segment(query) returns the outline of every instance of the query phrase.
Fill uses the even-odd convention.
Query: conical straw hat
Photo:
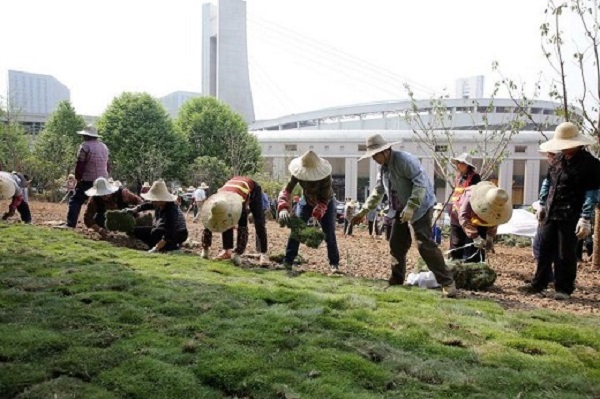
[[[170,194],[166,186],[165,180],[158,180],[153,183],[151,187],[147,193],[142,193],[141,196],[143,199],[151,201],[160,201],[171,202],[176,200],[178,196]]]
[[[242,197],[232,192],[222,191],[211,196],[207,199],[202,207],[200,218],[205,228],[213,232],[217,232],[221,233],[230,229],[238,223],[241,216],[243,205],[243,201]]]
[[[289,165],[288,169],[293,176],[300,180],[307,181],[318,181],[323,179],[330,175],[332,171],[332,166],[328,161],[320,157],[314,151],[307,151],[305,154],[292,160]]]

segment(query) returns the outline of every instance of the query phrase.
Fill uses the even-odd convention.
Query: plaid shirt
[[[303,190],[303,195],[305,198],[308,205],[315,206],[319,203],[326,205],[330,202],[334,195],[331,175],[330,175],[323,179],[318,181],[302,181],[293,176],[284,188],[284,192],[291,193],[297,184],[300,184]]]
[[[79,148],[77,158],[77,162],[83,162],[85,166],[80,180],[85,181],[94,181],[99,177],[108,178],[108,170],[109,150],[105,144],[98,140],[87,140],[82,143]]]

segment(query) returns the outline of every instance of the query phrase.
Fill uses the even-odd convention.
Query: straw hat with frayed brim
[[[595,142],[592,138],[585,136],[579,132],[579,130],[576,125],[570,122],[564,122],[556,127],[553,138],[546,142],[541,144],[539,148],[540,152],[555,152],[588,145],[594,144]]]
[[[77,134],[90,137],[100,137],[97,130],[94,126],[88,125],[82,131],[78,131]]]
[[[151,187],[147,193],[142,193],[141,196],[144,199],[150,201],[159,201],[172,202],[177,199],[177,195],[170,194],[167,188],[166,183],[162,180],[158,180],[153,183]]]
[[[118,187],[113,184],[108,180],[102,177],[95,179],[93,187],[85,191],[86,196],[101,196],[108,195],[112,194],[118,190]]]
[[[459,163],[463,163],[474,168],[476,167],[473,163],[471,155],[467,153],[463,153],[458,156],[453,158],[451,158],[451,163],[455,165],[458,165]]]
[[[142,186],[142,188],[149,188],[151,187],[149,183],[150,182],[144,182]]]
[[[363,159],[370,158],[374,155],[385,150],[390,148],[394,145],[402,143],[399,141],[390,143],[385,140],[380,134],[374,134],[376,135],[369,136],[366,141],[366,153],[358,159],[359,161]]]
[[[14,196],[16,191],[15,182],[12,178],[9,173],[5,172],[0,172],[0,199],[6,199],[10,198]]]
[[[328,161],[320,157],[314,151],[307,151],[305,154],[292,160],[289,165],[288,168],[291,174],[299,180],[306,181],[318,181],[323,179],[330,175],[332,171],[332,166]]]
[[[211,196],[207,199],[202,207],[200,217],[204,227],[213,232],[222,233],[232,228],[238,223],[242,213],[243,203],[243,197],[232,192],[222,191]]]
[[[482,219],[491,225],[499,225],[508,222],[512,215],[512,203],[507,193],[504,189],[496,187],[492,182],[484,181],[472,187],[471,200],[470,200],[473,211]]]
[[[203,189],[207,189],[210,187],[204,182],[202,182],[198,188]]]

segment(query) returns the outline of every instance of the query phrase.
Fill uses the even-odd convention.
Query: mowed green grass
[[[386,282],[311,274],[290,278],[283,271],[239,269],[230,264],[206,261],[192,255],[151,255],[88,240],[74,233],[20,225],[0,226],[0,398],[14,398],[315,398],[600,398],[600,319],[547,311],[525,312],[508,311],[489,301],[442,299],[439,291],[403,288],[384,290]]]

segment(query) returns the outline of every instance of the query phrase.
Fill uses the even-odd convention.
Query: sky
[[[540,71],[548,72],[548,65],[542,54],[539,26],[543,22],[546,0],[368,0],[247,0],[247,21],[250,76],[257,120],[341,105],[406,98],[402,83],[407,81],[421,98],[441,94],[445,88],[454,97],[456,78],[485,75],[485,95],[489,95],[499,75],[492,71],[492,62],[498,61],[503,75],[533,85]],[[70,88],[72,104],[80,115],[100,115],[114,98],[125,92],[146,92],[158,98],[177,90],[201,92],[201,34],[202,0],[11,0],[2,3],[0,18],[0,97],[6,97],[6,82],[8,69],[51,75]]]

